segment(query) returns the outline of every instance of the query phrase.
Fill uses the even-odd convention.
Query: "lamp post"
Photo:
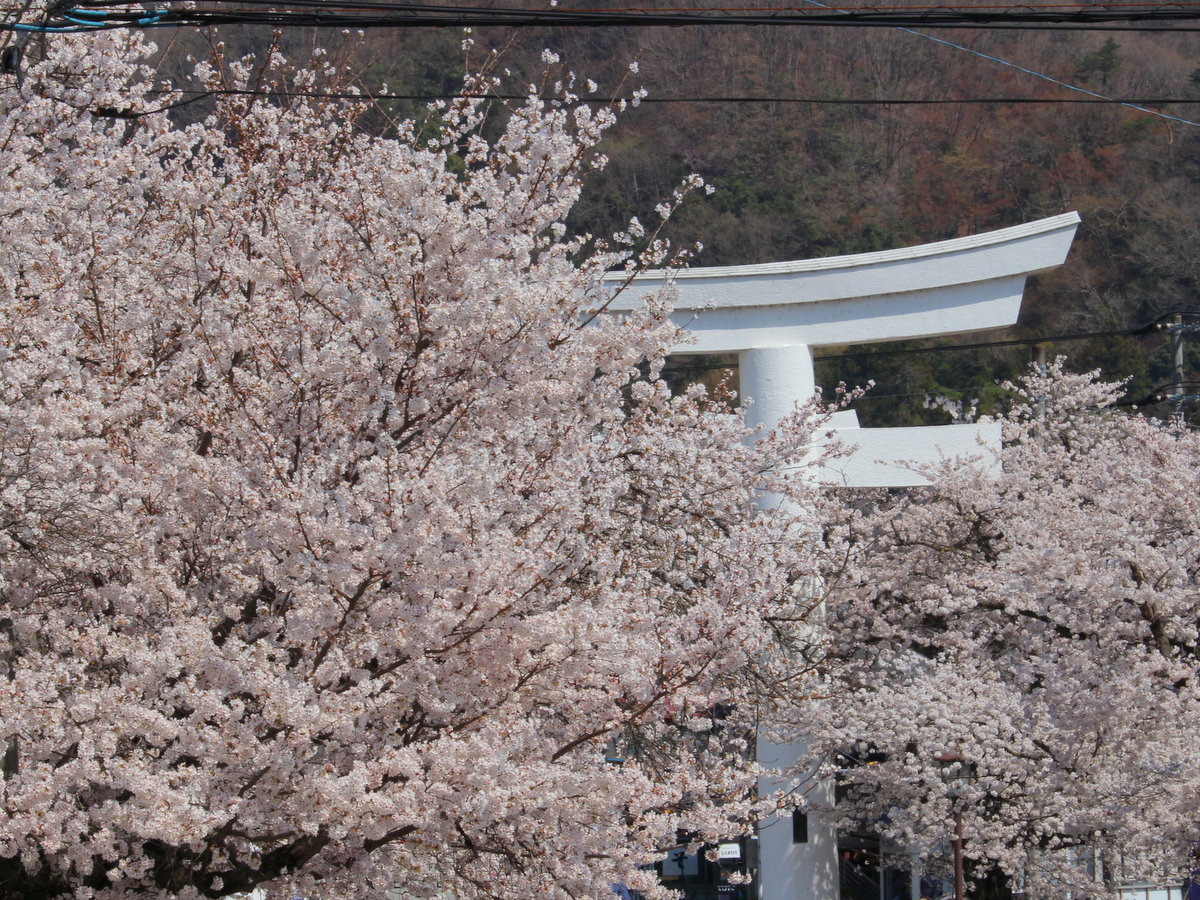
[[[955,868],[955,900],[964,900],[965,888],[964,882],[963,857],[962,820],[961,810],[956,808],[955,816],[954,864]]]
[[[946,753],[934,758],[942,767],[942,779],[950,788],[950,795],[955,801],[954,815],[955,833],[953,848],[955,879],[955,900],[965,900],[965,886],[963,860],[962,810],[959,801],[959,784],[968,781],[970,777],[970,767],[959,753]]]

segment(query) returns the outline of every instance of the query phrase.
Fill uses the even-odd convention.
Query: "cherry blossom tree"
[[[563,224],[614,110],[580,100],[571,77],[533,87],[492,140],[483,99],[459,99],[383,138],[354,127],[363,105],[301,96],[342,82],[331,66],[216,60],[198,73],[223,94],[210,117],[187,127],[172,124],[137,37],[102,32],[36,38],[0,88],[0,485],[0,748],[5,749],[0,807],[0,892],[25,898],[218,897],[260,888],[274,896],[379,897],[396,884],[414,896],[603,897],[613,881],[661,894],[645,864],[682,834],[697,843],[739,833],[755,815],[754,718],[794,700],[804,658],[778,640],[805,641],[798,584],[817,566],[803,478],[778,481],[779,462],[802,457],[807,431],[799,421],[756,444],[728,403],[695,390],[674,398],[656,373],[678,336],[664,295],[624,318],[604,313],[615,290],[604,274],[666,261],[666,249],[636,223],[611,246],[567,235]],[[790,511],[754,512],[759,490],[791,495]],[[467,86],[481,96],[492,84],[485,75]]]
[[[1017,390],[1018,406],[1003,422],[1002,473],[984,459],[976,466],[943,471],[931,488],[872,499],[845,516],[835,539],[847,563],[828,583],[831,658],[841,665],[838,698],[821,708],[814,741],[837,767],[846,798],[838,809],[844,826],[878,830],[899,854],[919,853],[932,869],[946,861],[958,824],[978,896],[1004,896],[1018,887],[1037,897],[1099,895],[1131,882],[1181,884],[1200,833],[1196,812],[1200,805],[1200,634],[1200,436],[1183,428],[1112,409],[1118,388],[1064,372],[1061,364],[1028,378]]]

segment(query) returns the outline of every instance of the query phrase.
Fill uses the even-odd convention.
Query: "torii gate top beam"
[[[1063,264],[1080,220],[1074,211],[1039,221],[974,236],[881,252],[761,265],[646,272],[609,306],[614,311],[628,310],[665,281],[672,281],[678,294],[672,319],[687,332],[678,349],[685,352],[737,352],[741,394],[752,401],[747,413],[747,423],[771,428],[816,392],[812,347],[886,341],[968,332],[1012,325],[1018,318],[1026,277]],[[998,426],[981,424],[885,429],[857,429],[857,418],[848,411],[830,425],[859,450],[819,475],[824,480],[856,487],[921,485],[929,481],[912,466],[978,453],[981,447],[999,445]]]
[[[696,352],[732,352],[758,348],[806,345],[810,347],[896,340],[990,329],[1016,323],[1026,277],[1062,265],[1080,220],[1077,212],[1070,213],[983,234],[888,251],[756,265],[649,271],[635,277],[632,286],[609,307],[618,312],[640,304],[640,297],[670,279],[678,294],[673,317],[695,339],[681,348]]]

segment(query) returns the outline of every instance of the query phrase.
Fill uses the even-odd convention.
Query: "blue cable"
[[[61,17],[66,20],[77,24],[97,26],[104,24],[103,20],[115,14],[116,11],[73,8],[64,12]],[[129,24],[140,26],[149,26],[157,24],[165,14],[165,10],[158,10],[152,14],[138,19]],[[86,17],[91,17],[98,20],[94,22],[88,21]]]
[[[76,33],[91,30],[95,30],[96,25],[90,25],[86,28],[82,27],[51,26],[47,25],[38,25],[22,23],[15,23],[7,27],[14,31],[18,31],[38,33]]]
[[[66,25],[15,23],[8,27],[14,31],[36,33],[77,33],[114,27],[168,27],[174,23],[165,23],[161,22],[166,13],[163,9],[152,14],[132,21],[113,22],[108,18],[117,14],[113,11],[72,8],[61,13],[56,19],[72,24]]]
[[[59,17],[64,20],[85,27],[79,30],[94,30],[105,27],[105,23],[101,21],[90,21],[83,19],[78,19],[67,13],[63,13]]]

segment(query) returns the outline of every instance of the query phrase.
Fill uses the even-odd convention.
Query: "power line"
[[[1159,330],[1156,322],[1149,325],[1131,329],[1122,329],[1093,332],[1081,332],[1030,338],[1019,338],[959,344],[912,348],[891,348],[879,350],[854,351],[814,356],[815,361],[825,360],[910,355],[924,353],[931,353],[1018,346],[1030,346],[1047,343],[1063,343],[1107,337],[1145,335]]]
[[[899,28],[900,31],[962,51],[983,59],[1000,64],[1051,83],[1068,90],[1099,100],[1110,100],[1111,98],[1090,89],[1061,80],[1050,75],[974,49],[933,35],[927,35],[909,28]],[[1119,104],[1134,110],[1161,118],[1192,126],[1200,126],[1200,122],[1196,122],[1149,108],[1145,102],[1122,100]]]
[[[1145,105],[1200,104],[1200,98],[1138,98],[1076,97],[1054,98],[1019,97],[907,98],[847,98],[738,95],[721,96],[645,97],[639,101],[645,105],[714,104],[762,104],[855,106],[992,105]],[[303,91],[252,89],[164,89],[145,90],[149,96],[170,95],[179,99],[151,109],[122,108],[107,106],[92,109],[92,115],[101,118],[135,119],[223,96],[259,97],[283,100],[298,99],[362,102],[406,102],[429,103],[462,99],[462,93],[407,93],[356,91]],[[475,99],[521,102],[529,100],[531,95],[522,93],[491,93]],[[572,102],[608,105],[614,101],[595,97],[578,97]],[[561,101],[561,96],[536,96],[543,102]]]
[[[876,105],[1038,105],[1061,104],[1093,105],[1154,104],[1200,104],[1200,97],[1132,98],[1098,97],[1009,97],[895,98],[801,97],[773,95],[699,95],[695,96],[645,97],[640,100],[642,105],[709,104],[749,104]],[[243,96],[282,99],[296,98],[321,100],[430,102],[455,100],[464,97],[462,93],[404,93],[361,91],[295,91],[252,89],[163,89],[145,92],[152,95],[177,94],[191,102],[217,96]],[[531,95],[524,93],[493,93],[479,96],[480,100],[527,101]],[[579,97],[575,102],[607,104],[612,100],[596,97]],[[559,96],[538,96],[539,101],[561,100]]]
[[[1200,310],[1190,308],[1165,314],[1149,324],[1133,328],[1091,332],[1078,332],[1047,336],[911,348],[888,349],[814,355],[814,362],[853,358],[910,355],[924,353],[949,352],[997,347],[1028,346],[1051,343],[1061,343],[1107,337],[1192,332],[1200,331],[1200,322],[1183,323],[1183,316],[1200,319]],[[1200,393],[1185,393],[1186,389],[1200,390],[1200,382],[1183,380],[1156,387],[1149,395],[1139,398],[1125,398],[1114,404],[1121,407],[1136,406],[1151,406],[1166,402],[1178,404],[1200,401]],[[720,363],[670,366],[671,377],[687,376],[715,370],[735,370],[739,367],[736,358]],[[869,392],[857,399],[855,403],[930,395],[930,389],[882,394]],[[965,394],[982,389],[987,385],[976,385],[971,387],[937,387],[937,393]]]
[[[1015,63],[991,54],[987,54],[959,43],[906,27],[897,27],[898,31],[960,51],[973,55],[979,58],[1005,66],[1051,83],[1067,90],[1100,100],[1108,100],[1109,98],[1095,91],[1061,80],[1050,75]],[[1187,125],[1200,127],[1200,123],[1151,108],[1147,105],[1122,100],[1121,105],[1139,112]],[[826,9],[832,9],[820,0],[805,0],[810,6]]]
[[[1166,334],[1175,330],[1200,331],[1200,324],[1173,325],[1166,321],[1177,314],[1173,313],[1162,316],[1150,324],[1133,328],[1091,332],[1078,332],[1048,336],[909,348],[895,348],[814,355],[814,363],[842,359],[908,355],[1018,346],[1034,346],[1039,344],[1071,342],[1106,337]],[[1200,390],[1200,382],[1184,381],[1157,387],[1149,395],[1139,398],[1123,398],[1115,406],[1151,406],[1165,402],[1183,403],[1200,401],[1200,393],[1184,394],[1184,389]],[[685,377],[711,371],[736,371],[739,363],[734,359],[719,363],[669,366],[671,377]],[[935,391],[927,390],[882,393],[871,391],[856,399],[856,403],[924,396],[928,397]],[[936,387],[936,393],[966,395],[990,386],[981,384],[968,387]],[[1197,317],[1200,313],[1189,309],[1181,314]]]
[[[760,7],[592,9],[447,6],[362,0],[346,4],[331,0],[295,0],[282,7],[273,0],[210,0],[202,6],[170,0],[149,7],[123,0],[82,0],[74,4],[53,5],[41,22],[0,22],[0,30],[40,32],[72,32],[121,28],[138,29],[224,25],[308,26],[345,28],[484,27],[734,26],[741,25],[788,26],[967,28],[1033,28],[1063,30],[1200,30],[1200,13],[1200,3],[1186,2],[1161,4],[1125,3],[965,7],[943,6],[891,7]]]
[[[1130,328],[1091,332],[1078,332],[1038,337],[1006,339],[962,344],[939,345],[924,347],[893,348],[821,354],[814,354],[814,362],[842,359],[850,359],[951,352],[1002,347],[1029,346],[1040,344],[1065,343],[1106,337],[1146,335],[1167,330],[1159,324],[1161,320],[1148,325]],[[709,371],[739,368],[736,359],[724,363],[700,364],[693,366],[680,366],[678,370],[697,371]]]
[[[870,27],[891,27],[1018,70],[1102,102],[1112,102],[1151,115],[1189,125],[1200,123],[1151,108],[1175,100],[1117,100],[959,44],[903,27],[903,22],[925,28],[1029,25],[1033,23],[1069,23],[1072,27],[1119,23],[1130,28],[1149,20],[1171,20],[1176,31],[1200,30],[1200,26],[1178,27],[1178,22],[1200,19],[1200,3],[1193,0],[1165,5],[1148,3],[1056,4],[1027,6],[993,5],[962,8],[942,6],[837,7],[813,0],[805,0],[807,6],[782,8],[730,7],[697,10],[693,8],[575,9],[526,10],[522,9],[436,6],[362,0],[349,4],[328,0],[292,0],[291,9],[279,9],[272,0],[211,0],[203,7],[167,3],[150,9],[121,0],[81,0],[72,6],[62,3],[52,6],[43,22],[0,22],[0,30],[24,32],[71,32],[125,28],[154,28],[229,24],[316,25],[351,27],[439,27],[482,24],[514,26],[559,25],[808,24],[855,24]],[[921,102],[962,103],[969,99],[947,98],[935,101],[874,101],[881,106]],[[779,98],[776,103],[816,102]],[[1002,102],[974,98],[968,102]],[[753,102],[743,97],[729,102]],[[196,101],[182,100],[173,107]],[[664,97],[659,102],[679,101]]]

